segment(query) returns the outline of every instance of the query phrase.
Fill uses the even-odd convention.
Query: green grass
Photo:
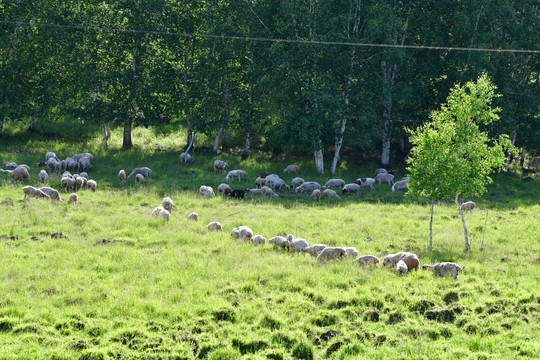
[[[79,191],[79,206],[33,199],[24,202],[20,184],[13,184],[5,174],[0,177],[0,200],[10,197],[15,206],[0,206],[0,359],[193,359],[291,359],[360,359],[445,359],[449,358],[498,359],[540,357],[540,248],[538,220],[540,213],[540,194],[536,182],[523,183],[518,175],[498,175],[484,198],[475,199],[479,208],[466,216],[473,252],[465,252],[461,221],[452,203],[441,203],[435,207],[433,252],[427,252],[429,208],[424,201],[391,192],[387,186],[378,186],[375,192],[363,190],[360,196],[346,196],[341,202],[329,200],[313,203],[307,194],[284,194],[278,199],[260,198],[251,200],[199,199],[196,191],[201,184],[217,187],[225,176],[212,173],[213,156],[197,150],[195,163],[184,167],[179,162],[180,149],[169,135],[154,143],[153,135],[142,128],[139,139],[149,139],[149,144],[124,153],[113,136],[111,151],[101,151],[97,137],[79,144],[29,141],[24,138],[0,142],[0,162],[11,161],[33,165],[30,184],[38,184],[36,162],[43,161],[45,151],[54,151],[62,158],[77,152],[89,151],[95,154],[95,167],[88,173],[99,183],[97,192]],[[466,268],[456,281],[452,278],[435,278],[431,272],[416,271],[403,278],[380,266],[363,270],[350,260],[318,266],[313,258],[280,252],[269,246],[255,247],[231,239],[230,230],[239,225],[247,225],[267,238],[292,233],[313,243],[354,246],[363,254],[378,255],[406,250],[419,254],[422,264],[453,260]],[[262,154],[241,162],[238,157],[226,154],[218,156],[231,164],[231,168],[246,168],[249,180],[234,188],[253,187],[252,182],[261,171],[279,173],[288,181],[294,176],[281,172],[290,161],[273,162]],[[154,171],[147,187],[136,187],[131,180],[125,188],[119,187],[116,175],[120,167],[129,172],[134,166],[149,166]],[[349,181],[371,174],[375,166],[359,166],[351,161],[340,168],[337,176]],[[169,223],[150,217],[153,208],[161,203],[163,196],[170,196],[176,204]],[[317,176],[309,159],[294,159],[302,168],[302,177],[324,182],[331,176]],[[224,233],[207,233],[206,223],[221,221]],[[489,211],[484,248],[480,250],[487,207]],[[186,217],[192,211],[199,213],[200,222],[187,222]],[[59,189],[59,177],[51,176],[50,185]],[[156,143],[166,143],[161,150],[153,150]]]

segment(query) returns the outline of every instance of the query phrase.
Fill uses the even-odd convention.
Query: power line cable
[[[1,24],[22,25],[79,30],[90,30],[106,32],[118,32],[125,33],[173,36],[189,38],[205,38],[225,40],[232,40],[253,41],[283,43],[318,45],[347,46],[366,47],[389,48],[417,49],[426,50],[468,51],[481,52],[511,53],[540,54],[540,50],[522,49],[502,49],[480,48],[462,47],[440,46],[407,45],[395,44],[359,43],[310,40],[269,38],[263,37],[249,37],[229,35],[201,34],[197,34],[181,32],[174,32],[151,30],[141,30],[129,29],[109,28],[94,26],[63,25],[46,23],[35,23],[11,21],[0,21]]]

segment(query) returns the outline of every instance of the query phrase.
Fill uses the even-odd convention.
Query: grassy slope
[[[62,157],[88,149],[96,155],[96,166],[89,174],[98,181],[98,192],[81,191],[79,207],[36,200],[22,202],[21,186],[1,178],[0,199],[13,198],[15,206],[0,206],[0,248],[3,266],[0,272],[0,358],[147,358],[151,356],[165,358],[364,358],[539,358],[539,316],[540,244],[538,240],[539,191],[536,183],[520,183],[517,177],[499,176],[486,197],[476,200],[481,208],[490,208],[484,250],[479,250],[485,218],[482,209],[466,215],[474,252],[465,254],[461,223],[452,204],[442,204],[435,209],[435,251],[427,253],[428,207],[380,185],[375,192],[364,191],[341,202],[327,200],[314,205],[307,196],[286,195],[281,198],[243,201],[199,200],[195,191],[201,183],[217,187],[224,176],[212,174],[211,157],[196,153],[197,162],[189,166],[178,165],[178,149],[164,138],[162,151],[136,150],[127,153],[114,149],[106,153],[93,144],[80,145],[33,142],[0,143],[0,161],[35,163],[50,149]],[[231,240],[230,229],[242,224],[267,237],[290,232],[313,243],[356,246],[360,253],[380,255],[385,251],[410,250],[420,255],[422,264],[453,260],[467,267],[456,281],[419,270],[402,279],[386,268],[359,269],[351,260],[320,266],[307,256],[295,256],[266,247],[255,247]],[[147,165],[153,169],[153,176],[146,188],[136,188],[131,181],[125,189],[117,187],[117,170]],[[222,156],[234,168],[246,168],[251,180],[261,171],[281,173],[286,164],[257,159],[239,163],[237,158]],[[149,216],[164,195],[172,197],[177,206],[168,225]],[[370,174],[372,169],[350,166],[337,175],[348,181]],[[205,225],[215,219],[223,224],[225,233],[207,233]],[[317,177],[307,162],[301,163],[306,178],[324,181],[330,177]],[[184,218],[193,210],[201,215],[198,223],[189,222]],[[324,336],[330,329],[340,332],[332,338]],[[59,177],[51,178],[52,187],[59,188]],[[31,184],[36,184],[37,168],[33,168]],[[65,237],[51,238],[51,234],[61,231]]]

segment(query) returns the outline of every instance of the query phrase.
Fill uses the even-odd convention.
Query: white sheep
[[[81,157],[78,161],[78,169],[81,170],[81,169],[84,171],[92,169],[92,166],[90,158],[86,157]],[[60,170],[61,168],[61,162],[60,164]]]
[[[406,264],[403,260],[400,260],[396,265],[396,269],[399,275],[401,276],[405,276],[407,273],[408,272],[408,268]]]
[[[379,263],[380,262],[379,258],[373,255],[365,255],[357,258],[355,261],[359,266],[363,267],[371,265],[375,265]]]
[[[4,162],[2,165],[2,167],[9,168],[13,168],[14,170],[17,166],[18,168],[18,164],[14,162]]]
[[[79,176],[75,179],[76,185],[76,190],[79,190],[86,186],[87,186],[87,182],[85,178],[81,176]]]
[[[125,185],[126,179],[126,172],[122,169],[121,169],[118,174],[118,177],[120,185],[121,186]]]
[[[265,185],[266,186],[261,187],[260,192],[264,195],[279,197],[279,195],[275,193],[274,193],[272,189]]]
[[[172,212],[174,205],[174,204],[171,198],[169,197],[165,197],[162,202],[162,205],[165,210],[169,211],[169,213],[173,213]]]
[[[194,157],[188,153],[186,152],[182,152],[180,156],[181,162],[185,163],[186,164],[194,161]]]
[[[48,167],[50,171],[55,171],[55,164],[60,161],[56,160],[53,156],[46,161]]]
[[[371,178],[359,178],[354,182],[357,184],[362,187],[367,187],[369,186],[371,190],[375,190],[373,186],[375,184],[375,180]]]
[[[59,159],[54,152],[47,152],[46,155],[46,161],[50,160],[49,159],[49,158],[53,158],[58,161],[59,161]]]
[[[49,196],[49,198],[54,199],[52,200],[57,200],[61,202],[63,201],[58,191],[52,188],[48,187],[43,187],[38,190],[40,190]]]
[[[316,182],[311,181],[309,182],[305,182],[303,183],[295,189],[295,193],[302,192],[306,191],[312,194],[313,190],[318,189],[320,190],[321,188],[320,184]]]
[[[94,180],[91,179],[87,181],[87,187],[89,190],[96,191],[97,186],[97,182]]]
[[[196,221],[196,223],[199,219],[199,217],[197,213],[195,212],[190,213],[187,217],[188,220]]]
[[[290,189],[290,187],[286,184],[284,180],[280,178],[276,178],[278,179],[273,179],[272,183],[272,187],[275,189],[280,190],[285,190],[289,191]]]
[[[222,232],[223,231],[222,226],[219,222],[215,221],[214,222],[210,222],[207,226],[207,230],[210,231],[218,231]]]
[[[299,177],[296,177],[292,179],[291,185],[293,188],[293,189],[301,185],[305,182],[304,179],[303,179]]]
[[[220,194],[224,196],[228,195],[228,193],[232,192],[232,191],[231,187],[227,184],[226,184],[223,183],[218,186],[218,194]]]
[[[32,186],[25,186],[22,188],[24,195],[24,199],[33,197],[40,198],[49,198],[49,196],[40,189],[36,188]]]
[[[269,186],[273,186],[274,181],[276,181],[281,178],[277,175],[275,174],[271,174],[267,176],[266,175],[265,181],[266,179],[266,185]]]
[[[265,245],[266,241],[265,237],[261,235],[256,235],[252,237],[251,240],[250,240],[253,245]]]
[[[378,183],[385,183],[391,185],[393,185],[395,176],[391,174],[379,174],[373,179]]]
[[[291,241],[290,242],[290,251],[293,252],[304,252],[304,248],[305,249],[309,247],[307,240],[301,238],[297,238]]]
[[[73,155],[73,159],[78,162],[80,158],[86,157],[91,161],[89,162],[93,162],[93,158],[94,158],[92,154],[88,153],[81,153],[79,154]]]
[[[317,257],[317,254],[323,250],[327,247],[327,245],[321,244],[315,244],[313,245],[312,245],[303,249],[302,251],[306,253],[307,253],[313,257]]]
[[[139,185],[144,185],[146,184],[146,180],[144,176],[141,174],[136,174],[135,179],[135,183]]]
[[[252,229],[246,226],[241,226],[232,230],[231,235],[234,239],[239,239],[243,241],[249,241],[253,237],[253,233]]]
[[[66,161],[66,169],[72,170],[76,170],[78,167],[78,162],[72,158],[71,157],[67,157],[65,161]]]
[[[461,205],[461,210],[464,211],[472,211],[475,207],[475,203],[473,201],[469,201],[464,203]]]
[[[351,258],[356,258],[360,255],[359,254],[358,250],[354,247],[344,247],[345,253],[346,251],[346,256],[344,257]]]
[[[228,165],[226,162],[219,160],[215,160],[214,163],[214,172],[219,171],[220,173],[227,169]]]
[[[351,184],[347,184],[343,187],[342,192],[343,194],[350,193],[354,193],[357,195],[358,195],[361,188],[361,186],[355,183],[349,183]]]
[[[422,269],[428,269],[432,271],[437,275],[441,277],[445,276],[450,275],[454,276],[454,279],[457,279],[457,277],[460,271],[463,271],[465,267],[461,267],[457,264],[452,262],[441,262],[443,263],[438,263],[434,265],[427,265],[427,264],[422,266]]]
[[[387,170],[383,168],[382,168],[375,170],[374,177],[375,177],[380,174],[387,174]]]
[[[318,189],[314,189],[311,195],[311,197],[316,201],[320,201],[321,197],[321,191]]]
[[[203,186],[200,187],[199,192],[201,198],[211,198],[215,197],[215,194],[212,187],[203,185]]]
[[[324,196],[331,198],[335,198],[340,200],[341,199],[336,192],[336,191],[329,189],[325,189],[322,194],[322,197],[326,197]]]
[[[237,177],[239,182],[241,181],[242,177],[244,177],[246,176],[246,172],[243,170],[237,169],[239,170],[233,170],[228,172],[227,176],[225,178],[226,181],[234,182],[234,178],[236,178]]]
[[[383,266],[392,267],[396,267],[399,261],[404,261],[408,268],[408,270],[418,269],[419,265],[419,259],[417,255],[409,252],[397,252],[399,253],[389,255],[384,258],[382,264]]]
[[[281,236],[277,236],[268,240],[268,243],[271,244],[275,245],[276,247],[281,248],[289,249],[290,247],[290,241],[288,241],[285,237]]]
[[[14,169],[11,173],[11,178],[16,181],[27,181],[30,179],[30,175],[28,170],[26,167],[22,166],[18,166],[18,167]]]
[[[392,187],[392,191],[394,192],[397,190],[408,190],[408,185],[409,181],[407,180],[403,180],[395,182],[393,186]]]
[[[153,210],[152,215],[154,217],[161,217],[168,221],[170,220],[170,213],[166,209],[161,206],[158,206]]]
[[[61,161],[57,161],[54,165],[54,171],[57,175],[58,174],[62,171],[62,163]]]
[[[38,176],[39,180],[41,183],[45,183],[47,181],[48,177],[48,175],[46,171],[45,170],[41,170]]]
[[[296,165],[288,165],[284,170],[285,173],[294,173],[298,174],[300,171],[300,167]]]
[[[340,247],[327,247],[318,253],[317,258],[317,262],[320,263],[326,261],[338,259],[342,259],[346,257],[346,252],[344,248]]]
[[[76,181],[73,177],[67,176],[66,176],[61,179],[61,185],[63,190],[67,192],[68,190],[75,191],[76,189]]]
[[[77,204],[78,202],[78,195],[76,193],[72,193],[72,195],[71,193],[68,200],[68,204]]]
[[[87,180],[89,180],[89,177],[87,173],[86,172],[82,172],[81,171],[80,176],[86,179]]]
[[[146,178],[150,178],[152,170],[150,168],[146,167],[142,167],[140,168],[136,168],[128,175],[128,179],[137,175],[138,174],[139,174]]]
[[[256,195],[263,195],[263,193],[261,189],[260,189],[254,188],[256,189],[246,189],[245,191],[245,195],[255,196]]]
[[[342,188],[345,184],[345,181],[341,179],[331,179],[326,182],[326,183],[323,187],[323,188],[336,187]]]
[[[266,185],[266,178],[258,177],[255,181],[256,186],[257,188],[261,188],[262,186]]]

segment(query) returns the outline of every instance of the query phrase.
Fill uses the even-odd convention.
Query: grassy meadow
[[[81,189],[77,206],[37,199],[23,200],[22,185],[11,181],[6,174],[0,174],[0,202],[10,197],[14,205],[0,205],[0,359],[455,359],[497,359],[540,358],[540,193],[537,174],[527,174],[533,181],[523,182],[524,176],[514,174],[496,175],[485,196],[475,200],[478,208],[466,215],[472,251],[466,253],[460,217],[452,202],[435,206],[433,251],[428,251],[429,202],[389,191],[391,187],[379,184],[373,192],[363,189],[360,195],[344,196],[342,201],[326,199],[316,203],[306,194],[280,193],[280,198],[228,199],[199,199],[199,185],[219,186],[226,174],[214,174],[211,162],[217,157],[230,163],[230,169],[244,168],[249,179],[232,188],[251,188],[260,172],[277,173],[289,183],[295,175],[282,173],[285,166],[293,162],[302,166],[301,177],[323,183],[332,176],[317,176],[311,158],[293,157],[272,160],[260,153],[245,161],[233,154],[212,155],[196,149],[194,164],[180,165],[179,133],[158,135],[139,127],[134,134],[135,150],[120,151],[121,134],[114,132],[108,152],[100,147],[99,138],[65,142],[28,140],[22,136],[0,141],[0,163],[11,161],[32,165],[30,185],[38,186],[36,162],[44,160],[46,151],[54,151],[61,159],[82,151],[94,153],[94,167],[88,174],[99,183],[96,192]],[[230,230],[244,224],[268,238],[291,233],[311,243],[356,247],[360,253],[384,257],[387,252],[410,251],[419,255],[422,265],[450,260],[466,267],[457,279],[435,277],[432,272],[420,270],[399,278],[393,270],[380,266],[361,269],[350,259],[318,266],[314,258],[279,251],[268,245],[257,247],[231,239]],[[360,176],[371,176],[377,165],[350,160],[343,162],[336,176],[350,183]],[[122,168],[129,172],[140,165],[152,168],[152,176],[145,187],[136,186],[131,178],[125,187],[118,186],[117,172]],[[171,196],[176,206],[168,223],[149,215],[165,196]],[[223,225],[224,233],[207,233],[206,224],[217,220]],[[60,190],[60,176],[50,174],[49,185]],[[199,223],[185,220],[192,211],[199,213]]]

